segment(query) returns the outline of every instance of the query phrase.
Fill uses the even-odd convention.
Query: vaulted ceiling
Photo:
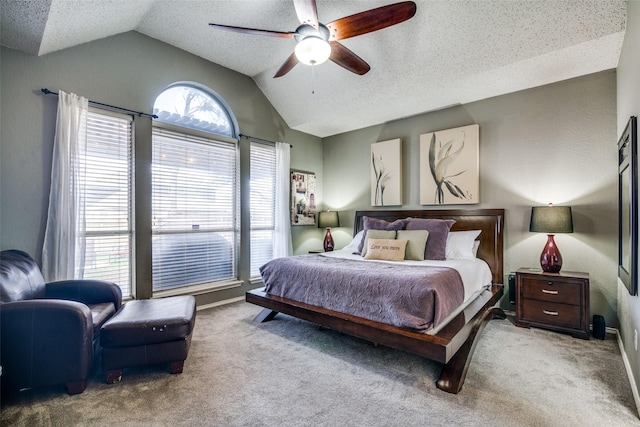
[[[471,102],[617,67],[626,23],[626,0],[416,0],[417,12],[413,18],[397,25],[341,41],[345,46],[366,61],[372,68],[366,75],[356,75],[331,62],[312,67],[300,64],[283,77],[273,79],[274,74],[295,48],[295,40],[222,31],[208,26],[210,22],[229,25],[287,32],[295,30],[299,23],[292,0],[3,0],[0,5],[0,44],[35,55],[44,55],[80,44],[133,30],[187,51],[252,78],[291,128],[317,136],[324,137],[430,111]],[[369,9],[390,4],[397,0],[371,0],[353,1],[317,0],[318,21],[325,23]]]

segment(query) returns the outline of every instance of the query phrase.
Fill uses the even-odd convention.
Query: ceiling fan
[[[317,65],[329,59],[335,63],[352,72],[361,75],[367,73],[370,69],[369,64],[338,41],[352,37],[372,32],[406,21],[416,14],[416,4],[412,1],[405,1],[365,11],[339,19],[327,24],[323,24],[318,21],[316,4],[315,0],[293,0],[296,13],[301,24],[294,32],[283,32],[248,28],[209,23],[212,27],[241,33],[274,37],[293,38],[298,42],[294,51],[275,74],[274,78],[280,77],[288,73],[296,65],[301,62],[311,65]]]

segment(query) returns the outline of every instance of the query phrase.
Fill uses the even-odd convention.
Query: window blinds
[[[132,233],[132,190],[133,174],[132,170],[133,146],[132,117],[91,108],[87,115],[86,173],[84,175],[85,199],[86,235],[84,278],[107,280],[117,283],[121,287],[124,297],[131,295],[132,281]]]
[[[152,248],[153,290],[157,291],[227,279],[236,277],[236,259],[238,190],[236,177],[237,165],[237,146],[235,142],[225,142],[154,126],[153,130],[152,191]]]
[[[273,258],[273,245],[275,222],[275,191],[276,169],[276,154],[274,146],[252,141],[250,151],[250,239],[251,256],[250,269],[251,278],[259,276],[259,267]]]

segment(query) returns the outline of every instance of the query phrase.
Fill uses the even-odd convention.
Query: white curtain
[[[290,180],[289,172],[290,166],[290,144],[276,141],[276,171],[275,206],[275,228],[273,246],[273,258],[277,258],[289,256],[293,253],[292,246],[290,218],[289,214]]]
[[[88,108],[88,100],[80,96],[59,91],[59,97],[53,153],[48,215],[43,248],[43,275],[47,281],[74,279],[81,279],[83,275],[85,244],[85,190],[84,186],[86,170],[86,127]]]

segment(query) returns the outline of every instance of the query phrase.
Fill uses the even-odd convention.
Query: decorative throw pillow
[[[425,246],[427,242],[429,234],[428,230],[398,230],[396,236],[397,239],[403,239],[408,241],[405,252],[405,260],[413,260],[420,261],[424,260],[425,250]]]
[[[468,231],[463,231],[449,232],[447,237],[446,254],[446,259],[466,259],[473,260],[475,257],[473,249],[475,240],[481,232],[481,230],[470,230]]]
[[[382,230],[399,230],[404,229],[405,219],[400,219],[390,222],[384,220],[363,216],[363,229],[365,232],[362,240],[358,248],[358,253],[362,253],[363,247],[365,242],[367,231],[371,229]]]
[[[368,241],[371,239],[383,239],[394,240],[396,237],[396,230],[380,230],[370,229],[366,234],[365,241],[362,252],[362,256],[365,256],[368,249]]]
[[[365,259],[396,261],[404,261],[407,240],[376,239],[369,239]]]
[[[447,236],[451,227],[455,222],[455,220],[432,219],[414,218],[407,218],[405,230],[426,230],[430,233],[425,248],[425,253],[424,258],[431,260],[446,260],[446,248]]]

